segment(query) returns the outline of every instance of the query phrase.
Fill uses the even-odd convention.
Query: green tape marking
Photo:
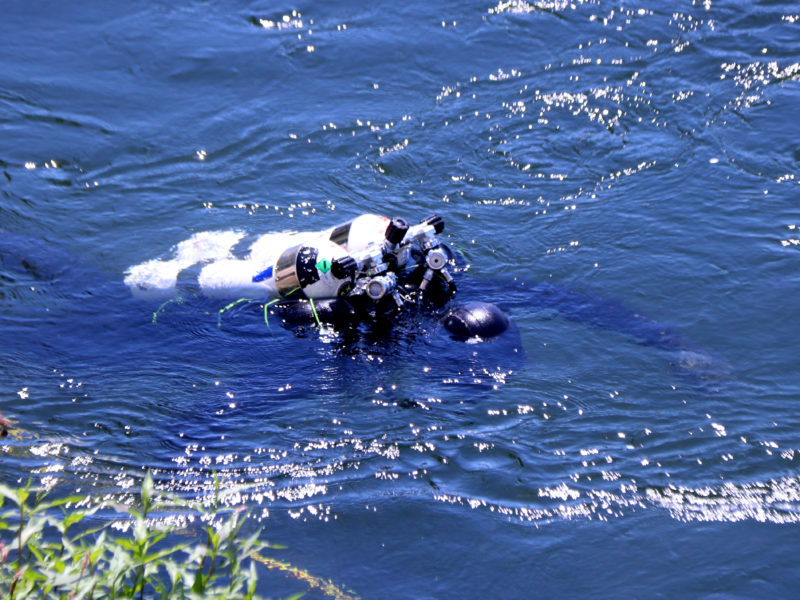
[[[223,308],[219,310],[218,315],[218,328],[221,328],[221,318],[223,313],[239,304],[243,302],[254,302],[254,300],[246,298],[241,298],[233,302],[232,302]]]
[[[316,310],[313,299],[309,297],[309,302],[312,309],[312,312],[314,316],[317,326],[321,328],[321,323]]]
[[[281,299],[280,298],[276,298],[264,304],[264,319],[268,329],[272,330],[271,329],[268,319],[268,307],[277,302]]]
[[[174,302],[181,304],[184,302],[184,298],[180,296],[170,299],[163,303],[161,305],[153,314],[152,321],[153,324],[157,324],[157,319],[159,314],[164,311],[166,306],[171,303]]]

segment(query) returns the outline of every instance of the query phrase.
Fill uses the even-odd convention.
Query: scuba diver
[[[234,306],[263,308],[265,321],[270,313],[300,336],[308,325],[327,323],[342,331],[343,352],[359,351],[359,334],[365,334],[364,343],[396,343],[435,353],[439,364],[447,355],[460,362],[464,355],[499,365],[498,360],[524,361],[519,330],[506,315],[535,312],[623,334],[637,343],[661,350],[678,373],[705,380],[727,375],[728,364],[693,344],[670,325],[650,318],[624,303],[547,281],[504,280],[488,287],[483,279],[462,277],[466,263],[440,239],[445,222],[436,215],[410,226],[404,219],[365,214],[324,231],[248,235],[238,231],[200,231],[177,245],[171,257],[152,259],[127,269],[123,282],[111,281],[63,252],[52,242],[4,232],[0,239],[0,278],[10,290],[37,290],[30,294],[48,294],[46,303],[58,301],[64,325],[54,318],[55,306],[40,305],[40,300],[17,304],[17,309],[0,316],[0,325],[8,329],[7,345],[29,354],[29,312],[38,306],[46,317],[35,333],[46,340],[59,339],[58,347],[104,359],[104,346],[83,343],[84,335],[79,323],[86,323],[107,337],[141,335],[143,345],[151,344],[151,329],[130,325],[130,316],[141,312],[142,299],[165,301],[152,317],[154,322],[170,302],[182,303],[195,296],[198,301],[174,317],[182,322],[191,319],[193,332],[205,326],[190,315],[208,314],[212,310],[202,298],[227,300],[219,315]],[[181,328],[160,331],[176,347],[197,342]],[[252,322],[232,323],[244,335],[250,335]],[[451,341],[488,341],[459,349]],[[100,305],[114,305],[114,311],[99,310]],[[215,346],[220,353],[228,348]],[[444,330],[448,335],[432,335]]]
[[[510,328],[510,320],[498,305],[478,299],[457,304],[455,276],[464,271],[464,261],[439,239],[445,224],[441,216],[433,215],[412,226],[404,218],[364,214],[338,226],[318,232],[274,233],[250,236],[234,231],[199,232],[178,245],[171,260],[154,259],[129,268],[124,280],[135,296],[169,298],[185,291],[230,300],[238,295],[241,299],[228,305],[223,311],[241,301],[264,302],[264,314],[277,314],[285,326],[294,327],[325,322],[341,328],[351,328],[367,322],[380,332],[400,318],[415,315],[438,321],[454,340],[493,341]],[[671,326],[644,316],[626,304],[587,292],[574,291],[550,282],[525,282],[516,280],[506,282],[498,299],[505,309],[554,311],[564,319],[622,333],[639,343],[668,352],[670,363],[680,372],[702,378],[714,378],[729,371],[725,363],[689,342]],[[466,278],[457,284],[468,294],[477,288]],[[486,296],[488,290],[481,286],[476,291]]]
[[[361,322],[386,323],[408,308],[435,314],[442,312],[441,322],[451,335],[458,338],[491,338],[503,332],[510,326],[507,316],[494,304],[478,301],[453,306],[449,301],[456,295],[456,283],[452,273],[461,269],[456,256],[438,237],[444,229],[444,220],[438,215],[431,216],[414,225],[401,218],[364,214],[338,226],[319,232],[265,234],[251,239],[236,232],[203,232],[178,245],[173,260],[152,260],[129,268],[124,281],[137,296],[174,294],[185,287],[194,288],[206,296],[231,298],[235,295],[258,299],[273,298],[267,304],[285,323],[324,322],[339,326],[350,326]]]

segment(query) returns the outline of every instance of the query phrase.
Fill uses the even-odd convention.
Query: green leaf
[[[84,517],[86,513],[83,511],[73,511],[65,516],[62,522],[64,532],[69,529],[69,527],[81,521]]]
[[[47,577],[43,574],[31,569],[26,568],[23,577],[26,581],[32,582],[43,581],[47,581]]]
[[[253,598],[255,591],[257,583],[257,573],[255,563],[255,561],[251,560],[247,580],[248,578],[248,588],[246,597],[248,600]]]
[[[176,561],[168,560],[170,561],[165,561],[164,565],[170,578],[173,588],[177,587],[180,582],[184,579],[186,575],[186,570],[180,567]]]
[[[38,563],[42,563],[44,559],[44,556],[37,544],[32,543],[28,543],[28,548],[32,553],[35,557]]]
[[[88,529],[88,530],[82,532],[71,539],[71,541],[76,542],[81,539],[86,537],[90,537],[99,532],[108,528],[108,524],[104,524],[97,527]],[[93,514],[96,509],[93,509],[86,514],[88,515]]]
[[[90,564],[95,564],[101,556],[105,553],[105,549],[101,543],[99,547],[93,550],[90,554]]]
[[[175,553],[182,550],[191,544],[187,542],[174,547],[170,548],[148,555],[143,558],[143,562],[150,562],[157,561],[165,557]]]
[[[139,547],[136,543],[132,541],[125,538],[119,538],[112,541],[126,551],[134,553],[138,551]]]
[[[71,503],[76,503],[84,499],[79,496],[74,495],[67,497],[63,498],[59,498],[51,501],[45,502],[40,501],[32,511],[33,512],[39,512],[47,510],[60,506]]]
[[[149,545],[151,546],[156,544],[162,540],[172,529],[168,528],[166,529],[161,529],[154,531],[150,533]]]
[[[143,508],[146,514],[153,496],[154,489],[154,485],[151,471],[149,469],[146,473],[142,483],[141,492],[141,497]]]
[[[36,519],[29,522],[22,530],[20,536],[22,545],[26,547],[31,537],[41,532],[43,523],[43,519]]]
[[[211,544],[214,549],[218,549],[220,542],[220,534],[210,526],[207,531]]]
[[[143,542],[147,539],[148,535],[148,530],[146,521],[142,518],[137,518],[136,522],[133,529],[134,531],[134,538],[139,544],[141,546]]]
[[[239,547],[241,554],[249,556],[254,550],[256,545],[259,544],[259,538],[262,532],[259,528],[254,534],[242,541]]]
[[[24,503],[27,498],[27,490],[24,496],[21,495],[22,490],[15,490],[3,484],[0,484],[0,494],[3,498],[7,498],[19,506],[19,505]]]
[[[198,568],[195,579],[194,583],[192,586],[191,591],[197,593],[201,593],[205,591],[205,582],[204,575],[201,569]]]

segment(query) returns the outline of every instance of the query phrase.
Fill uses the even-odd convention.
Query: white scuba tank
[[[370,214],[364,214],[342,224],[327,230],[326,235],[331,241],[344,247],[347,252],[351,254],[358,253],[365,250],[370,245],[380,244],[384,241],[387,228],[391,221],[388,217]]]
[[[336,298],[343,290],[343,286],[349,286],[349,279],[341,279],[335,276],[331,269],[334,261],[354,253],[360,253],[372,246],[379,248],[385,238],[385,233],[390,221],[387,217],[365,214],[347,222],[316,234],[311,234],[309,238],[284,250],[273,263],[260,272],[253,275],[252,282],[263,282],[282,297],[287,297],[299,291],[308,298]]]
[[[313,298],[332,298],[337,296],[345,280],[336,278],[331,272],[332,262],[351,254],[364,252],[372,246],[378,249],[383,242],[390,219],[384,216],[365,214],[323,231],[262,234],[255,239],[244,258],[236,258],[232,251],[246,236],[240,232],[201,232],[178,244],[172,258],[167,260],[155,259],[131,267],[126,271],[125,282],[135,295],[161,297],[179,293],[179,280],[191,287],[196,286],[204,295],[229,298],[234,295],[253,298],[285,297],[300,289],[305,296]]]

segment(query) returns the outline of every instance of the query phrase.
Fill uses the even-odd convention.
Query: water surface
[[[364,598],[609,597],[792,597],[800,512],[798,385],[798,163],[800,159],[800,10],[790,2],[508,2],[245,4],[239,8],[203,2],[8,6],[0,27],[0,337],[0,411],[17,431],[1,442],[0,478],[22,482],[32,473],[57,489],[89,491],[97,501],[133,492],[149,467],[163,489],[207,499],[215,474],[222,480],[225,506],[246,506],[265,538],[289,546],[279,556]],[[468,345],[448,339],[431,320],[413,318],[387,335],[267,328],[258,304],[239,306],[217,316],[226,303],[193,297],[163,306],[131,298],[121,281],[126,267],[160,255],[198,231],[235,229],[250,232],[323,229],[367,211],[419,219],[436,212],[447,221],[446,238],[468,259],[459,297],[500,303],[515,323],[512,332],[491,343]],[[306,589],[304,582],[265,571],[261,591],[278,597]],[[643,335],[642,322],[675,333],[672,344]],[[546,290],[572,301],[563,310]]]

